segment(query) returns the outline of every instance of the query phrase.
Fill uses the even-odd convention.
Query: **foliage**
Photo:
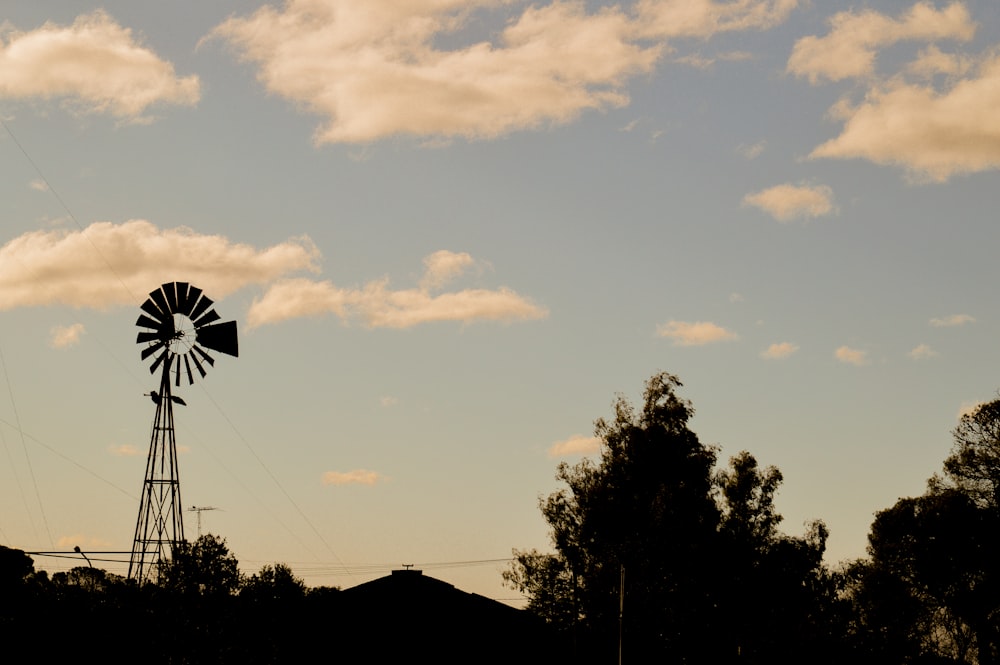
[[[779,533],[774,497],[782,476],[773,466],[761,470],[752,456],[745,452],[731,459],[729,469],[715,473],[716,449],[703,445],[687,425],[694,412],[691,403],[678,397],[679,379],[663,372],[647,381],[641,411],[620,396],[614,403],[614,420],[596,420],[595,429],[603,444],[599,464],[586,459],[575,465],[559,464],[556,477],[565,486],[539,502],[549,527],[555,554],[515,550],[515,561],[504,577],[507,584],[529,596],[528,608],[573,636],[582,659],[607,660],[618,643],[620,618],[623,647],[634,657],[670,658],[683,662],[772,661],[830,633],[826,623],[836,587],[822,564],[827,529],[815,522],[806,538],[790,538]]]
[[[160,562],[158,585],[167,590],[206,596],[222,596],[236,594],[242,581],[236,557],[229,551],[224,538],[210,534],[204,534],[193,543],[185,541],[175,546],[171,559]]]

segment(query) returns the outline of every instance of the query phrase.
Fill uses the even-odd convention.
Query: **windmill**
[[[171,394],[171,383],[178,387],[185,376],[189,385],[194,383],[192,365],[202,378],[206,376],[205,365],[214,366],[214,359],[205,349],[238,357],[237,327],[235,322],[218,322],[221,317],[212,309],[213,301],[202,294],[202,290],[184,282],[171,282],[149,293],[149,298],[140,306],[143,311],[135,323],[138,327],[148,329],[138,333],[136,341],[142,345],[141,359],[154,358],[149,370],[153,375],[159,370],[161,379],[158,391],[147,393],[156,406],[144,481],[129,568],[128,577],[141,585],[152,578],[160,561],[170,558],[177,543],[185,541],[184,535],[173,414],[173,404],[186,404],[182,399]]]

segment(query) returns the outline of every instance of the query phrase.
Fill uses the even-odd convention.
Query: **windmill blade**
[[[198,345],[193,345],[192,350],[202,357],[203,360],[207,362],[210,366],[214,366],[214,359],[202,349]]]
[[[163,326],[163,322],[159,320],[155,320],[145,315],[140,315],[135,324],[136,326],[141,327],[150,328],[155,330],[159,330]]]
[[[161,320],[167,321],[165,320],[172,318],[172,312],[165,297],[161,286],[161,288],[150,292],[149,296],[162,313]]]
[[[197,320],[200,316],[214,304],[214,301],[206,296],[202,296],[202,297],[188,316],[193,321]]]
[[[162,354],[158,356],[150,368],[150,373],[154,374],[162,362],[168,358],[168,351],[164,350]],[[169,360],[166,364],[166,371],[169,371]]]
[[[176,291],[176,283],[165,283],[161,287],[166,297],[167,302],[169,306],[169,311],[173,314],[179,312],[178,303],[178,295]]]
[[[202,294],[202,290],[199,288],[189,284],[188,295],[188,307],[185,313],[189,318],[194,318],[194,310]]]
[[[201,317],[200,319],[193,321],[193,323],[196,329],[211,323],[220,319],[220,317],[215,310],[210,310]]]
[[[143,343],[154,342],[158,340],[162,340],[159,332],[148,332],[144,331],[137,334],[136,343]]]
[[[181,385],[181,372],[180,363],[178,362],[175,368],[175,386],[178,387]]]
[[[197,355],[193,354],[190,354],[190,358],[193,363],[203,379],[207,375],[205,370],[198,359]],[[196,349],[198,347],[193,347]]]
[[[187,315],[193,304],[190,300],[189,291],[189,284],[185,282],[176,282],[175,287],[177,294],[177,302],[178,306],[176,313]]]
[[[189,385],[193,385],[193,377],[189,360],[188,355],[184,355],[184,363],[186,371],[187,376],[189,380]]]
[[[234,320],[213,325],[207,325],[196,329],[196,342],[207,348],[236,357],[238,357],[238,348],[237,325]]]
[[[154,353],[161,349],[165,346],[165,342],[161,340],[156,343],[142,350],[141,355],[141,359],[144,360]]]
[[[163,321],[170,317],[169,313],[165,313],[160,310],[151,298],[145,301],[141,306],[141,309],[149,314],[158,321]]]

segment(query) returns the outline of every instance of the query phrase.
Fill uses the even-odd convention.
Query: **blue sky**
[[[830,526],[829,563],[861,556],[874,512],[921,491],[950,449],[950,432],[962,411],[998,395],[1000,318],[994,312],[997,168],[1000,164],[1000,16],[994,2],[809,2],[790,0],[588,2],[306,0],[272,3],[4,3],[0,24],[0,348],[5,382],[0,400],[0,543],[28,550],[130,550],[154,405],[142,394],[156,387],[134,341],[139,305],[160,282],[189,281],[217,301],[216,311],[240,324],[240,358],[220,358],[204,380],[180,391],[188,405],[177,412],[183,504],[220,508],[203,514],[204,529],[223,535],[246,569],[284,560],[311,584],[352,586],[407,562],[470,591],[510,599],[498,573],[512,548],[548,547],[537,497],[555,490],[555,465],[593,452],[592,422],[608,414],[616,393],[638,401],[644,380],[659,369],[677,374],[697,411],[691,427],[725,459],[745,449],[786,476],[778,501],[790,535],[817,517]],[[69,564],[35,559],[52,571]]]

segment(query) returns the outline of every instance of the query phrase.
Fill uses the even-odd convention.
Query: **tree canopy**
[[[781,518],[774,506],[774,495],[781,481],[781,473],[771,466],[762,470],[749,452],[735,456],[726,470],[715,472],[717,450],[700,442],[688,424],[695,410],[676,393],[682,385],[676,376],[661,372],[647,380],[641,409],[636,409],[623,396],[615,400],[613,420],[597,419],[594,430],[602,443],[600,460],[558,465],[557,479],[565,486],[539,501],[556,552],[515,551],[515,562],[505,574],[506,583],[529,596],[529,608],[564,630],[583,660],[607,661],[620,641],[632,656],[673,658],[681,662],[769,662],[831,632],[813,625],[826,620],[820,606],[831,603],[833,589],[821,560],[827,533],[822,523],[815,523],[804,538],[789,538],[776,530]]]

